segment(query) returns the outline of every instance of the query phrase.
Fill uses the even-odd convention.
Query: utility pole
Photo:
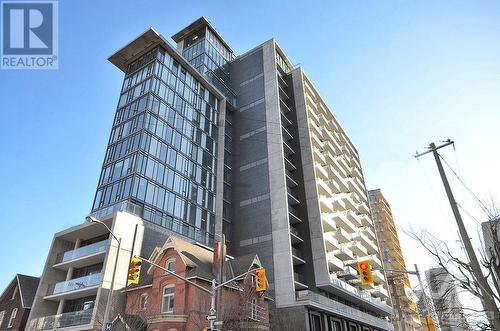
[[[429,143],[429,150],[420,154],[418,153],[414,156],[417,158],[431,152],[433,153],[449,202],[454,215],[465,250],[470,262],[472,273],[479,286],[479,290],[481,294],[481,301],[487,317],[490,324],[494,330],[500,330],[500,316],[490,287],[483,273],[464,224],[456,202],[452,192],[437,150],[455,143],[448,139],[444,144],[437,146],[433,143]]]
[[[427,298],[417,265],[415,263],[414,268],[415,266],[415,271],[404,270],[400,270],[386,269],[386,272],[397,273],[407,274],[412,275],[416,275],[421,289],[425,305],[427,310],[426,318],[427,330],[431,331],[429,318],[428,317],[429,314],[432,314],[434,321],[435,330],[439,331],[441,330],[439,325],[437,316],[436,316],[432,302],[429,302],[428,298]]]

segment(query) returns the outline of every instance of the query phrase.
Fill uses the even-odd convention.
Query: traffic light
[[[255,272],[255,291],[258,292],[263,292],[267,290],[267,280],[265,270],[264,268],[257,268]]]
[[[361,283],[361,285],[369,285],[373,284],[373,278],[372,269],[371,265],[369,261],[361,261],[357,263],[357,265]]]
[[[129,283],[134,284],[139,284],[140,272],[142,263],[141,259],[136,257],[132,257],[130,263],[128,273],[128,279]]]

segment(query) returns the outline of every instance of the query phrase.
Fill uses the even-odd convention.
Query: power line
[[[482,210],[486,215],[486,216],[490,217],[490,213],[487,207],[486,206],[474,193],[465,183],[462,179],[454,170],[442,156],[443,155],[438,154],[448,168],[455,176],[460,182],[467,191],[471,194],[473,198],[478,204]]]

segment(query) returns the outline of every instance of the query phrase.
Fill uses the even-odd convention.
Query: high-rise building
[[[378,239],[378,243],[384,266],[386,270],[406,270],[406,266],[400,244],[398,235],[390,206],[380,189],[369,190],[369,204]],[[410,331],[417,330],[421,325],[414,296],[408,275],[407,273],[387,272],[386,276],[393,309],[393,314],[391,318],[396,331]]]
[[[443,267],[437,267],[427,270],[426,271],[426,277],[434,307],[436,313],[439,321],[440,329],[443,331],[461,331],[468,330],[468,324],[464,314],[463,308],[459,298],[459,293],[454,279]]]
[[[206,19],[200,18],[174,35],[175,47],[153,29],[149,29],[108,58],[125,76],[91,214],[99,219],[109,219],[118,211],[125,210],[140,217],[144,227],[140,248],[142,256],[149,256],[151,250],[171,235],[210,245],[224,234],[231,256],[257,254],[267,271],[270,295],[274,298],[278,318],[298,329],[313,330],[393,330],[387,318],[391,314],[383,272],[358,153],[353,143],[303,69],[294,66],[273,38],[238,56]],[[369,260],[373,266],[374,284],[361,286],[355,266],[360,260]],[[64,303],[60,304],[55,311],[64,311]]]

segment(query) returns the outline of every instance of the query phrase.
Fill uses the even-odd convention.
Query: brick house
[[[20,331],[24,330],[39,282],[39,278],[25,275],[17,274],[0,296],[0,330],[5,330]]]
[[[142,320],[142,325],[135,324],[135,328],[151,331],[198,331],[209,326],[205,318],[209,311],[210,305],[210,298],[209,294],[167,273],[163,270],[144,262],[142,269],[141,281],[139,285],[132,285],[125,290],[126,300],[125,318],[121,318],[120,323],[127,324],[129,329],[134,329],[133,323]],[[207,247],[190,243],[174,237],[169,237],[163,247],[157,247],[151,255],[150,260],[204,287],[210,288],[211,280],[219,275],[221,260],[218,256],[225,256],[225,252],[217,253],[226,248],[216,246],[215,252]],[[220,312],[219,317],[223,322],[222,330],[236,329],[255,330],[269,330],[269,318],[268,303],[270,299],[264,296],[259,296],[254,290],[252,274],[248,274],[244,279],[231,283],[222,289],[223,306],[216,309]],[[261,266],[258,255],[248,255],[236,258],[226,257],[222,268],[225,281]]]

